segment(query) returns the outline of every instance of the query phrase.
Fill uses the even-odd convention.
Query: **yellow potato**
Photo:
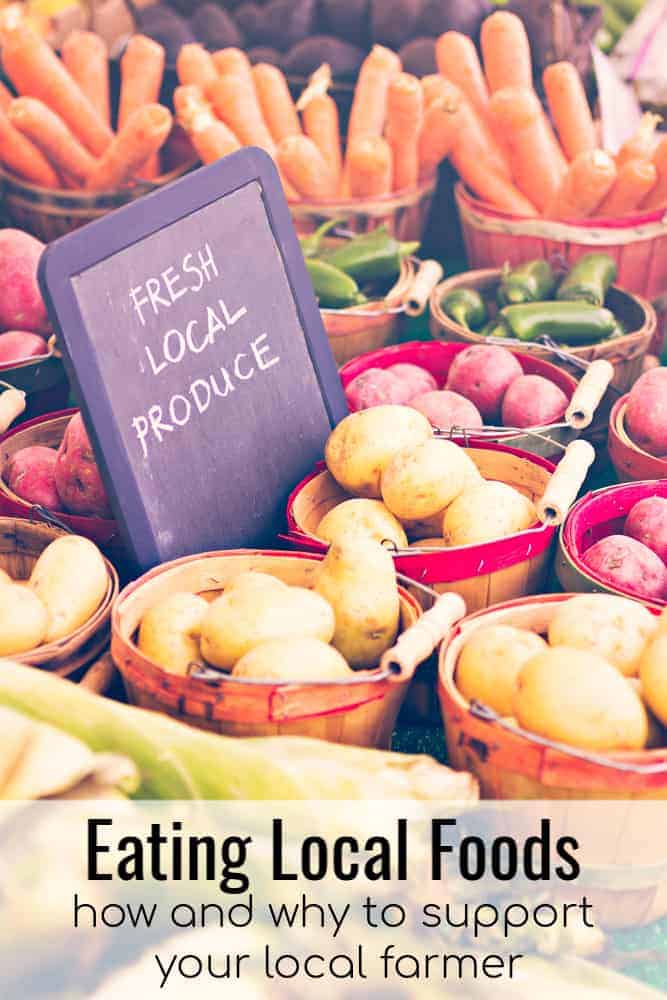
[[[9,656],[30,651],[41,645],[45,640],[49,625],[49,616],[46,608],[37,595],[29,589],[18,584],[7,584],[3,583],[0,604],[0,656]]]
[[[654,615],[638,602],[623,597],[603,594],[582,594],[560,604],[554,614],[548,629],[549,644],[553,646],[563,645],[594,652],[610,663],[626,676],[633,676],[637,674],[642,653],[646,644],[656,631],[657,621]]]
[[[434,538],[426,538],[414,541],[410,544],[409,548],[429,548],[438,549],[446,547],[446,543],[443,537],[438,537]]]
[[[0,570],[0,586],[4,584],[13,584],[14,582],[13,580],[7,572],[1,569]]]
[[[239,574],[224,588],[226,592],[233,590],[238,593],[241,589],[248,589],[270,591],[287,588],[287,584],[280,579],[270,574],[254,570],[250,570]]]
[[[270,640],[257,646],[247,653],[237,662],[232,671],[233,676],[239,678],[284,682],[341,681],[353,679],[355,675],[339,652],[329,645],[317,639],[298,637]]]
[[[433,438],[418,445],[405,448],[395,454],[383,470],[381,477],[381,489],[383,500],[389,509],[396,517],[409,521],[431,518],[443,511],[464,489],[468,467],[468,459],[462,448],[452,442]]]
[[[313,592],[298,587],[268,588],[243,587],[238,590],[231,588],[209,605],[201,626],[201,651],[206,661],[223,669],[231,669],[239,659],[256,646],[271,639],[305,637],[317,638],[326,643],[332,640],[335,625],[333,609],[324,599]]]
[[[469,701],[476,700],[492,709],[501,716],[511,716],[513,712],[513,702],[517,687],[517,678],[526,662],[538,653],[548,649],[544,638],[533,632],[503,624],[480,627],[473,632],[465,644],[459,658],[456,673],[456,683],[462,695]]]
[[[647,709],[648,731],[648,735],[646,745],[646,749],[657,749],[667,746],[667,733],[659,721],[650,709],[647,708],[646,700],[641,680],[637,677],[627,677],[628,682],[641,699]]]
[[[658,618],[656,633],[656,637],[660,636],[667,635],[667,607],[662,612]]]
[[[647,646],[641,658],[639,666],[639,673],[644,698],[648,706],[661,723],[667,727],[667,634],[661,634]]]
[[[647,713],[639,697],[616,668],[594,653],[563,646],[548,649],[529,660],[519,674],[514,702],[514,713],[521,727],[547,738],[576,747],[597,751],[640,750],[645,746],[648,736]]]
[[[149,610],[141,622],[137,644],[144,655],[169,672],[185,676],[191,664],[204,664],[199,647],[199,638],[202,622],[209,606],[208,602],[198,595],[190,593],[175,593],[160,601]]]
[[[398,405],[381,405],[350,414],[340,422],[330,435],[325,448],[325,459],[329,472],[346,491],[356,496],[381,499],[380,478],[382,472],[395,453],[406,447],[416,445],[433,437],[430,423],[421,413],[406,406]]]
[[[324,541],[333,542],[350,533],[360,533],[379,542],[390,540],[399,548],[407,547],[407,537],[401,524],[381,501],[361,498],[344,501],[337,505],[328,512],[320,522],[317,529],[317,536]]]
[[[417,541],[424,538],[435,537],[441,537],[444,512],[442,509],[432,518],[416,520],[406,520],[402,521],[402,525],[410,542]]]
[[[364,668],[376,665],[382,654],[393,644],[398,630],[400,614],[399,597],[392,556],[378,543],[362,536],[349,536],[331,545],[319,572],[315,589],[332,605],[335,616],[335,630],[332,642],[352,668]]]
[[[45,606],[49,614],[49,626],[45,641],[50,642],[71,634],[87,622],[98,609],[108,589],[108,575],[104,560],[97,546],[91,541],[83,537],[71,535],[58,538],[43,551],[33,569],[29,584]]]
[[[531,501],[512,487],[502,482],[483,480],[476,485],[465,489],[447,509],[443,521],[443,535],[449,546],[478,544],[509,536],[526,529],[537,520],[537,514]]]

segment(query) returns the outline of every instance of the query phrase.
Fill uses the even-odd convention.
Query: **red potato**
[[[398,363],[389,367],[387,370],[400,379],[409,389],[408,401],[417,396],[425,392],[438,389],[438,385],[437,381],[432,374],[422,367],[411,363]]]
[[[480,429],[483,425],[482,417],[474,404],[459,393],[447,390],[425,392],[410,401],[410,405],[426,416],[432,426],[447,432],[453,428],[470,429]]]
[[[9,331],[0,335],[0,364],[4,364],[21,361],[28,358],[43,356],[48,353],[48,348],[43,338],[36,334],[25,331]]]
[[[617,589],[624,590],[649,600],[667,600],[667,568],[659,556],[645,545],[633,538],[622,535],[611,535],[598,541],[585,552],[582,561],[589,570],[602,580]]]
[[[55,469],[55,483],[63,507],[70,513],[108,518],[112,516],[105,490],[81,415],[77,414],[71,418],[58,451]]]
[[[652,455],[660,457],[667,455],[667,368],[661,367],[649,370],[640,377],[630,392],[626,410],[625,423],[629,436],[638,447]]]
[[[57,458],[57,450],[42,446],[30,446],[16,452],[7,464],[4,477],[10,489],[20,498],[30,504],[38,504],[52,511],[61,512],[63,508],[56,488],[55,477],[55,469]]]
[[[629,513],[625,523],[624,530],[626,535],[642,543],[654,552],[667,564],[667,498],[656,496],[644,498],[635,504]]]
[[[485,422],[494,423],[499,419],[504,395],[511,384],[524,373],[517,358],[503,347],[492,345],[476,345],[466,349],[456,357],[450,369],[446,388],[459,393],[475,404]]]
[[[37,280],[37,266],[45,245],[27,233],[14,229],[0,230],[0,330],[22,330],[45,335],[49,334],[49,323],[45,305],[40,292]]]
[[[407,403],[410,396],[410,386],[390,371],[385,369],[377,368],[370,368],[363,372],[348,384],[345,390],[346,399],[351,410],[356,411],[387,404],[402,404]]]
[[[542,376],[523,374],[512,382],[504,396],[502,404],[502,422],[505,426],[522,428],[547,426],[557,422],[562,418],[568,405],[568,399],[564,392],[554,383]]]

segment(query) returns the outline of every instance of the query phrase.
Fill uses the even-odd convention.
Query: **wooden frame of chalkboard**
[[[262,545],[275,536],[289,490],[320,456],[329,430],[349,411],[275,165],[266,152],[247,147],[52,243],[40,261],[39,281],[73,387],[76,391],[111,502],[135,566],[142,570],[176,557],[215,548]],[[184,433],[180,421],[173,426],[181,448],[151,420],[150,458],[146,417],[131,418],[133,396],[162,388],[177,369],[157,353],[158,335],[180,334],[168,326],[187,317],[172,297],[173,308],[160,313],[163,289],[153,298],[130,288],[133,281],[143,289],[154,260],[158,274],[169,250],[176,260],[192,236],[193,226],[196,234],[212,232],[216,295],[229,272],[233,300],[244,281],[247,306],[231,315],[221,297],[216,322],[226,339],[212,340],[210,303],[206,305],[213,363],[219,364],[221,350],[241,335],[229,327],[242,313],[250,336],[260,330],[278,339],[281,355],[272,358],[261,336],[252,341],[255,367],[263,371],[258,390],[247,390],[246,383],[235,386],[225,368],[226,386],[210,377],[218,410],[215,415],[196,413],[207,428]],[[208,276],[212,249],[206,242],[206,254],[189,267]],[[190,354],[180,371],[198,376],[199,359]],[[225,199],[235,244],[224,243]],[[211,460],[199,463],[200,433]],[[232,405],[223,395],[241,404],[236,429]],[[135,429],[142,451],[131,437],[129,424]],[[205,379],[199,381],[199,408]]]

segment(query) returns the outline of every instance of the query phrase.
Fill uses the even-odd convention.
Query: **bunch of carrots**
[[[659,140],[655,132],[660,118],[647,112],[636,132],[613,157],[599,146],[598,134],[578,70],[566,61],[547,66],[543,79],[550,117],[545,113],[533,87],[530,44],[522,20],[511,12],[497,11],[484,21],[481,33],[482,67],[472,40],[456,32],[446,32],[437,41],[438,74],[423,78],[425,110],[419,149],[422,172],[429,173],[443,158],[448,157],[469,189],[486,202],[513,214],[559,220],[571,220],[592,217],[617,217],[639,210],[651,211],[667,207],[667,136]]]
[[[121,60],[121,92],[116,132],[112,129],[108,53],[104,41],[95,33],[80,31],[72,33],[63,46],[61,61],[43,38],[23,24],[2,36],[2,65],[19,97],[15,97],[0,84],[0,161],[7,170],[29,182],[47,188],[86,189],[92,191],[112,191],[142,178],[151,179],[159,175],[159,152],[172,130],[173,118],[169,110],[158,103],[165,62],[164,47],[140,34],[131,39]]]
[[[337,106],[328,92],[332,76],[326,63],[313,75],[307,88],[295,104],[284,75],[279,68],[265,63],[251,66],[246,54],[232,47],[212,54],[196,43],[183,45],[176,64],[180,84],[174,95],[175,113],[203,162],[209,163],[245,145],[257,145],[272,155],[278,165],[288,197],[293,200],[329,201],[342,198],[377,198],[417,185],[420,176],[419,141],[423,121],[424,97],[419,78],[402,72],[399,56],[385,47],[375,46],[361,67],[350,118],[345,151],[343,147]]]

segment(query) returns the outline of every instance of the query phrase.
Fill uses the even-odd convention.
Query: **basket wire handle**
[[[411,677],[419,664],[425,661],[440,644],[458,621],[466,615],[466,602],[456,593],[446,593],[438,596],[432,608],[428,611],[413,625],[399,636],[394,646],[382,655],[379,666],[381,673],[386,673],[393,682],[403,682]],[[414,585],[414,581],[406,580],[409,585]]]
[[[566,420],[569,426],[577,430],[582,430],[591,425],[597,408],[609,387],[614,376],[614,367],[608,360],[598,359],[591,363],[581,379],[571,399],[565,414]]]
[[[422,261],[405,299],[405,312],[410,317],[418,317],[422,315],[433,291],[443,278],[444,270],[441,264],[434,260],[430,259]]]
[[[0,386],[5,390],[0,396],[0,433],[4,434],[8,429],[16,418],[20,416],[25,410],[27,405],[26,398],[26,393],[5,382],[0,381]]]
[[[651,764],[637,764],[621,761],[615,761],[605,756],[578,749],[566,744],[551,740],[529,731],[523,729],[517,724],[512,723],[501,717],[493,710],[480,702],[473,700],[470,704],[470,712],[473,717],[481,721],[497,724],[507,731],[521,736],[546,748],[558,751],[576,759],[614,770],[646,776],[663,774],[667,773],[667,762]]]
[[[34,520],[33,515],[37,515],[37,518],[48,525],[59,529],[68,534],[74,534],[73,529],[62,521],[53,513],[45,507],[39,504],[35,504],[30,507],[31,520]]]
[[[565,454],[551,477],[543,495],[536,503],[537,513],[543,524],[555,526],[562,524],[570,508],[575,501],[589,470],[595,459],[595,450],[591,444],[579,438],[566,447]]]

